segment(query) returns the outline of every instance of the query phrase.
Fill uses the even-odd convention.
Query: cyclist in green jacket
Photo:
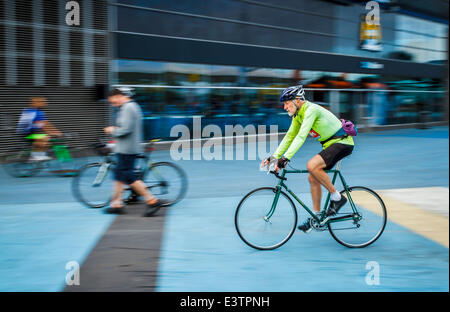
[[[320,214],[320,204],[322,192],[321,186],[323,186],[331,193],[331,198],[330,205],[326,213],[327,217],[334,215],[348,200],[338,192],[332,183],[330,178],[324,170],[331,170],[338,161],[352,153],[354,146],[354,142],[352,137],[347,135],[343,130],[341,121],[332,113],[326,109],[318,105],[305,100],[303,87],[301,85],[287,88],[283,92],[279,101],[284,103],[284,108],[292,119],[291,126],[277,149],[273,155],[262,162],[260,166],[264,166],[273,160],[278,159],[275,168],[276,173],[281,168],[285,168],[286,165],[303,144],[308,134],[319,140],[323,146],[323,150],[308,161],[307,166],[309,173],[308,179],[310,183],[314,211]],[[297,228],[308,234],[311,229],[310,218]]]

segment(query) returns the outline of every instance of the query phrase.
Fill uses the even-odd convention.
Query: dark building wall
[[[155,36],[142,36],[134,34],[117,33],[115,37],[120,44],[117,49],[119,57],[134,59],[145,59],[176,62],[185,62],[214,64],[280,68],[325,71],[360,73],[373,73],[391,75],[400,75],[412,77],[443,78],[443,65],[417,64],[412,67],[410,62],[387,60],[372,59],[361,57],[353,57],[342,55],[332,55],[324,53],[319,53],[243,45],[238,45],[216,42],[204,42],[185,39],[166,38]],[[361,69],[361,62],[374,61],[384,66],[384,70]]]
[[[253,50],[270,48],[273,52],[270,61],[272,67],[285,68],[285,62],[293,64],[290,68],[298,68],[298,59],[308,56],[308,60],[300,60],[301,69],[331,70],[329,64],[337,61],[336,54],[347,55],[340,67],[344,67],[348,63],[349,68],[340,71],[385,74],[393,71],[411,77],[411,72],[423,72],[425,67],[432,77],[444,77],[443,66],[417,64],[446,57],[445,52],[433,47],[413,46],[403,46],[405,42],[400,40],[404,32],[399,29],[398,14],[381,11],[383,50],[378,52],[361,50],[359,44],[360,16],[368,12],[362,3],[345,6],[323,1],[262,1],[217,0],[205,1],[158,1],[120,0],[117,6],[117,32],[122,33],[117,38],[118,58],[133,58],[140,54],[139,58],[153,60],[168,60],[168,57],[161,58],[160,51],[163,47],[172,56],[176,54],[172,61],[188,62],[198,62],[198,52],[209,57],[205,63],[210,62],[217,64],[241,64],[249,50],[248,45],[257,46]],[[369,71],[359,68],[355,71],[353,63],[361,60],[357,58],[386,62],[383,70]],[[401,62],[392,59],[392,52],[406,51],[416,58],[416,62]],[[419,31],[404,34],[419,37],[423,40],[445,41],[440,34],[425,34]],[[221,43],[224,50],[230,52],[230,44],[234,45],[232,54],[228,54],[224,60],[222,53],[208,49],[213,46],[220,48]],[[268,67],[267,60],[251,66]],[[290,59],[282,58],[287,54],[282,50],[292,50]],[[199,44],[189,44],[186,40],[197,41]],[[305,62],[310,67],[303,67]],[[351,57],[358,57],[352,61]],[[329,60],[324,63],[324,58]]]

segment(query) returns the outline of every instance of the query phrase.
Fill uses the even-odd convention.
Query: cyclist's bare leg
[[[155,197],[149,192],[147,187],[145,183],[143,181],[139,180],[138,180],[129,185],[135,192],[144,198],[145,202],[148,204],[154,204],[158,201],[156,197]]]
[[[40,152],[44,152],[47,150],[49,139],[47,135],[46,137],[38,139],[34,139],[33,142],[33,151]]]
[[[307,162],[307,169],[313,177],[331,193],[337,192],[334,186],[331,181],[330,177],[328,175],[324,170],[326,166],[325,162],[321,156],[317,154]]]
[[[308,176],[309,184],[310,182],[311,195],[313,203],[313,210],[316,212],[320,212],[320,205],[322,193],[321,185],[319,181],[311,174],[309,174]]]

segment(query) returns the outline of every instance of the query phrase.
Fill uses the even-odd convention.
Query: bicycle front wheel
[[[286,243],[291,237],[295,231],[297,222],[297,212],[294,203],[287,194],[272,187],[262,187],[254,190],[247,194],[241,201],[236,209],[235,218],[235,227],[240,238],[249,246],[261,250],[271,250],[279,247]]]
[[[108,167],[105,171],[105,164],[101,163],[91,163],[80,168],[78,175],[73,178],[72,183],[72,190],[76,199],[90,208],[100,208],[104,207],[109,203],[113,189],[113,184],[114,180],[112,168]]]
[[[330,233],[335,240],[346,247],[353,248],[360,248],[365,247],[375,242],[382,234],[385,228],[387,220],[387,214],[385,205],[380,196],[370,189],[365,187],[361,187],[357,186],[348,188],[350,197],[345,190],[340,193],[347,198],[347,202],[339,211],[336,215],[331,218],[328,227]],[[341,217],[341,220],[337,219],[335,221],[332,219]]]

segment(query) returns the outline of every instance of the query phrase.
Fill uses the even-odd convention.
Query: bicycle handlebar
[[[260,170],[265,171],[267,171],[267,173],[270,173],[275,175],[275,177],[281,180],[285,181],[288,179],[280,176],[274,169],[275,162],[270,162],[272,163],[269,163],[263,167],[262,166]],[[262,169],[263,168],[267,169],[266,170]]]
[[[273,174],[279,179],[285,181],[287,180],[287,178],[279,176],[277,172],[273,171],[268,171]]]

